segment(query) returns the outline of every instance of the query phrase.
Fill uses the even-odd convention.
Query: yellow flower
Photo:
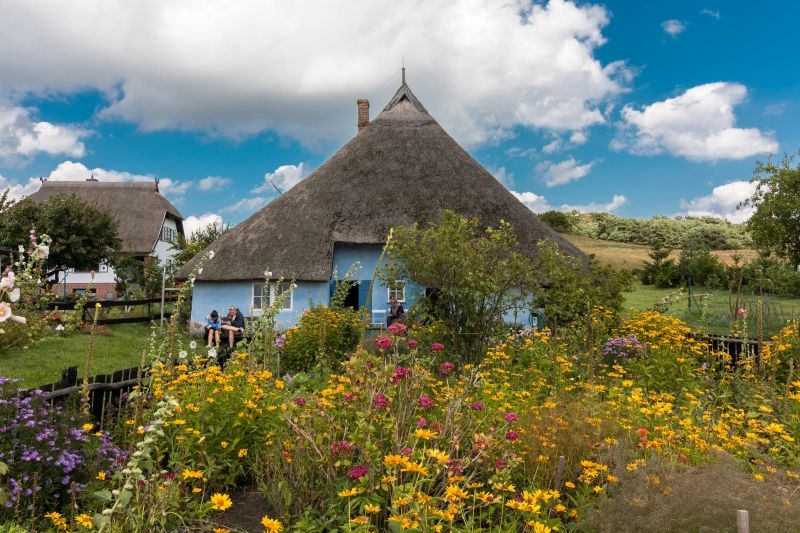
[[[282,531],[283,527],[282,523],[279,521],[265,516],[261,519],[261,523],[264,528],[264,533],[276,533]]]
[[[82,425],[82,429],[85,431],[89,431],[93,429],[94,425],[91,423],[86,423]]]
[[[430,449],[426,451],[426,455],[440,463],[447,463],[450,458],[447,454],[437,449]]]
[[[353,518],[349,521],[352,523],[361,524],[368,524],[369,522],[369,518],[365,516],[358,516]]]
[[[338,497],[339,496],[344,498],[354,496],[360,493],[360,489],[359,489],[355,487],[353,488],[347,489],[342,491],[338,493]]]
[[[408,458],[400,455],[390,454],[385,456],[384,461],[384,465],[388,467],[399,466],[406,466],[409,462]]]
[[[93,528],[93,523],[91,517],[87,514],[81,514],[75,517],[75,523],[82,527],[87,528]]]
[[[215,528],[211,531],[214,533],[229,533],[229,530],[225,528]]]
[[[222,441],[221,440],[220,445],[223,449],[228,448],[226,447],[230,444],[226,441]]]
[[[426,467],[420,464],[409,461],[400,471],[404,472],[416,473],[426,477],[430,474],[429,473]]]
[[[372,514],[374,514],[379,512],[381,508],[379,505],[373,504],[365,504],[364,507],[364,512]]]
[[[104,481],[106,478],[106,472],[104,471],[99,471],[96,477],[97,480]]]
[[[427,440],[435,438],[438,435],[437,432],[427,429],[423,428],[419,428],[414,433],[415,437],[422,440]]]
[[[468,495],[464,490],[459,487],[455,485],[451,485],[446,488],[445,493],[444,499],[449,502],[456,503],[461,500],[466,499]]]
[[[238,450],[238,457],[241,458],[247,455],[247,449],[243,448]]]
[[[211,496],[210,501],[214,510],[224,511],[228,509],[232,506],[232,502],[230,498],[227,494],[215,493]]]
[[[203,472],[199,470],[194,471],[192,470],[184,470],[181,475],[182,475],[183,479],[188,479],[193,478],[197,479],[202,478],[203,474]]]

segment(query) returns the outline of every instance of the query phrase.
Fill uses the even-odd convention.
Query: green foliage
[[[794,156],[785,154],[781,162],[777,163],[771,157],[765,162],[757,161],[751,183],[756,183],[756,188],[752,196],[741,205],[754,207],[755,211],[746,224],[758,247],[775,251],[780,257],[784,258],[794,267],[800,266],[800,165],[794,165]]]
[[[655,216],[650,219],[623,218],[609,213],[593,213],[571,218],[571,232],[597,239],[647,246],[658,246],[670,248],[720,249],[740,249],[749,248],[752,242],[746,226],[742,224],[736,224],[714,217],[675,217]]]
[[[177,251],[173,259],[178,267],[183,265],[228,231],[230,230],[229,225],[214,223],[202,228],[196,230],[187,238],[180,233],[176,242],[172,247]]]
[[[113,216],[93,204],[85,202],[74,195],[61,194],[54,196],[39,205],[28,198],[16,203],[5,211],[0,223],[0,242],[8,246],[28,246],[28,233],[33,228],[39,233],[47,233],[53,240],[46,266],[47,270],[51,271],[64,265],[81,270],[89,270],[96,267],[100,262],[113,260],[115,254],[120,248],[121,242],[117,234],[117,221]]]
[[[559,211],[552,210],[538,215],[538,218],[557,232],[567,232],[571,231],[574,223],[573,218],[570,214]]]
[[[285,343],[281,351],[281,367],[289,372],[306,372],[319,365],[323,368],[337,368],[340,363],[348,358],[357,346],[361,333],[361,323],[355,311],[351,309],[336,309],[321,305],[315,305],[306,311],[301,317],[297,326],[289,329],[285,332]]]
[[[622,292],[630,287],[634,278],[626,271],[618,272],[607,266],[602,266],[592,259],[587,267],[579,260],[565,253],[554,243],[542,240],[538,245],[535,269],[541,277],[542,288],[536,292],[534,299],[534,307],[544,307],[547,326],[556,331],[562,326],[580,324],[598,305],[616,312],[620,309],[623,299]]]
[[[385,249],[389,261],[380,274],[381,279],[388,284],[397,279],[412,280],[432,290],[433,294],[414,304],[427,310],[433,318],[443,320],[450,335],[449,347],[467,361],[479,360],[490,339],[504,329],[504,315],[512,310],[527,307],[535,282],[530,260],[518,251],[517,239],[510,225],[502,221],[498,228],[480,228],[477,219],[467,220],[451,211],[443,210],[440,215],[440,222],[424,228],[418,226],[394,228]]]

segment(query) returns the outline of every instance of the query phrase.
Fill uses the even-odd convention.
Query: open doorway
[[[344,304],[343,304],[345,308],[351,308],[355,310],[359,310],[359,284],[352,284],[344,300]]]

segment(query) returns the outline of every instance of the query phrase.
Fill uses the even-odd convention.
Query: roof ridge
[[[388,104],[384,107],[382,111],[389,111],[404,99],[408,100],[417,110],[425,114],[429,114],[424,106],[413,93],[408,85],[404,81]]]

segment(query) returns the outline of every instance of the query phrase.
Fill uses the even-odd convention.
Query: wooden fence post
[[[747,510],[737,510],[737,533],[750,533],[749,520],[749,514]]]
[[[562,481],[565,465],[565,458],[562,454],[558,459],[555,477],[554,484],[554,490],[560,491],[561,487]]]

